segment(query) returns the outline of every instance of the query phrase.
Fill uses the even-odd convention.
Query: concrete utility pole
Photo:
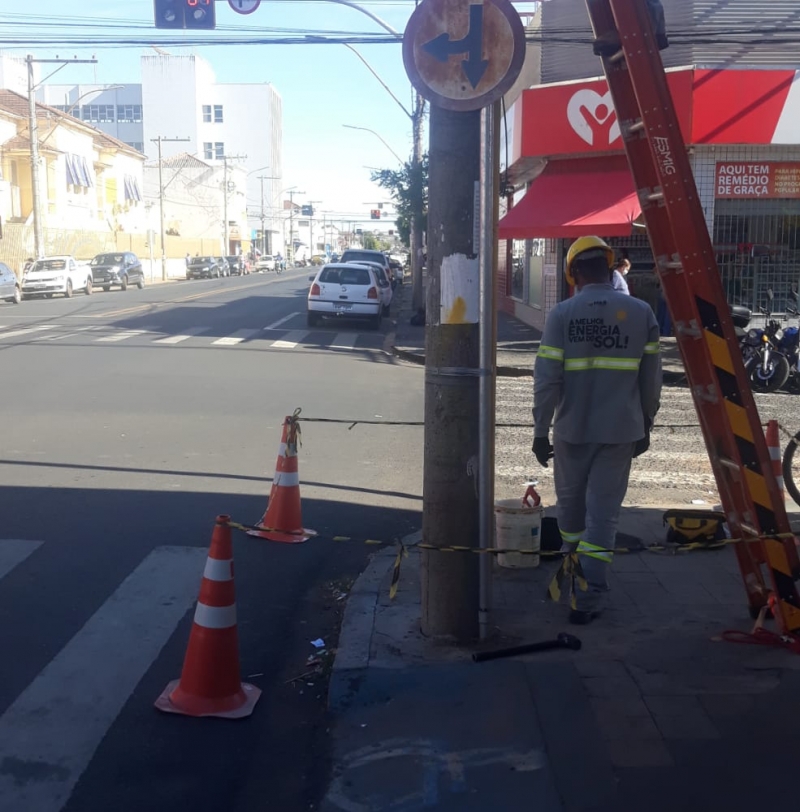
[[[287,256],[287,262],[294,262],[294,258],[295,254],[294,250],[293,237],[294,232],[293,230],[294,208],[293,198],[294,194],[305,194],[305,192],[301,192],[294,190],[289,190],[290,204],[290,226],[289,249],[290,256]]]
[[[423,500],[423,538],[438,546],[456,545],[479,547],[478,457],[479,451],[479,324],[456,312],[460,304],[475,298],[469,294],[469,286],[477,284],[477,240],[475,196],[480,174],[480,111],[456,112],[431,105],[429,154],[430,160],[428,229],[429,237],[425,381],[425,434]],[[422,550],[422,630],[425,635],[451,637],[460,641],[478,638],[479,555],[449,555]]]
[[[222,253],[223,256],[228,256],[230,252],[229,223],[228,214],[228,160],[235,160],[246,159],[247,155],[236,155],[230,156],[224,155],[222,159],[224,168],[223,191],[223,235],[224,249]]]
[[[162,142],[189,142],[191,138],[170,138],[159,136],[150,140],[158,145],[158,172],[159,194],[160,228],[161,254],[162,276],[162,281],[167,281],[165,234],[164,203],[164,189],[162,169]]]
[[[261,205],[260,218],[262,229],[262,239],[261,243],[262,255],[266,255],[266,243],[265,220],[266,220],[265,211],[264,184],[265,176],[259,176],[261,193]]]
[[[413,210],[410,233],[411,268],[412,274],[412,307],[416,311],[423,307],[424,299],[422,270],[423,236],[424,185],[422,175],[423,139],[423,124],[425,112],[425,101],[420,94],[416,93],[414,99],[414,106],[412,119],[413,146],[411,168],[411,183],[410,188]]]
[[[315,255],[314,245],[313,230],[314,204],[320,203],[322,201],[307,201],[307,205],[311,205],[311,213],[309,217],[309,261]],[[323,241],[324,239],[324,233],[323,235]]]
[[[30,54],[26,55],[30,149],[31,165],[31,198],[34,232],[34,246],[37,259],[43,257],[45,253],[41,204],[40,169],[40,160],[38,130],[35,95],[36,88],[68,64],[81,63],[96,63],[97,59],[36,59]],[[39,63],[59,64],[60,65],[39,83],[35,83],[34,70],[33,65]]]

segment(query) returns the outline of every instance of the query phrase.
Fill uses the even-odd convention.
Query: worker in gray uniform
[[[627,489],[632,459],[649,448],[649,433],[659,405],[662,376],[659,354],[659,328],[652,310],[645,302],[615,290],[611,283],[614,251],[599,237],[581,237],[568,250],[565,271],[568,283],[576,289],[576,295],[555,305],[548,317],[534,366],[534,455],[545,468],[553,456],[559,527],[565,551],[577,552],[588,590],[578,592],[568,620],[574,624],[590,623],[602,609],[620,509]],[[548,439],[553,422],[553,446]]]

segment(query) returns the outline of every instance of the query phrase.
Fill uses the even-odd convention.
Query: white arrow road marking
[[[72,791],[126,701],[195,600],[208,551],[197,547],[159,547],[152,551],[0,717],[0,809],[16,812],[59,812],[67,802]]]

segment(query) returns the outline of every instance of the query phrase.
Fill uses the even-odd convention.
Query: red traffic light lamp
[[[381,219],[381,210],[379,209],[373,209],[370,211],[370,215],[371,219],[377,219],[377,220]]]
[[[215,29],[215,0],[185,0],[186,7],[185,16],[185,28]]]

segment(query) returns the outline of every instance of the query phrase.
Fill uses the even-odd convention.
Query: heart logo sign
[[[613,106],[610,91],[602,96],[592,89],[583,88],[574,93],[567,104],[567,118],[570,125],[579,137],[592,146],[604,147],[609,146],[620,136],[620,129]]]

